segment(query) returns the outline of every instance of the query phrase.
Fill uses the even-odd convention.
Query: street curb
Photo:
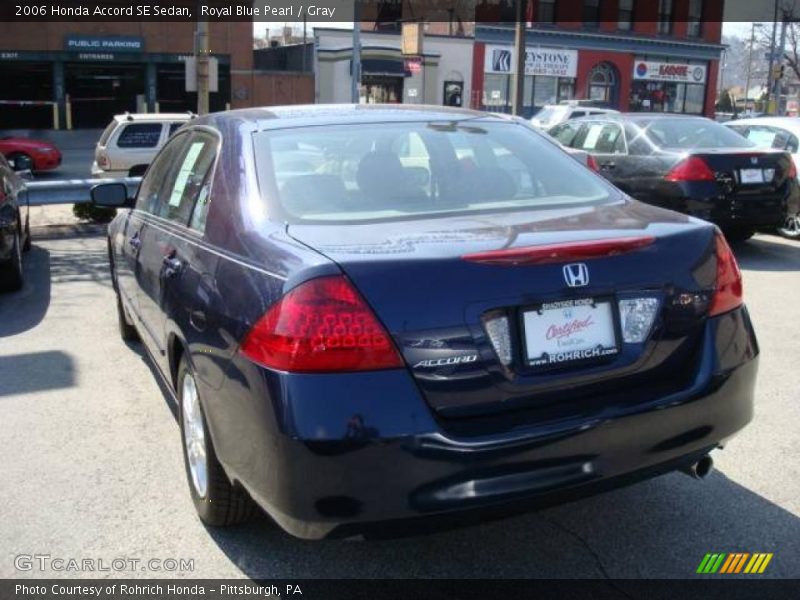
[[[38,240],[60,239],[70,237],[92,237],[104,235],[107,230],[108,224],[81,223],[73,225],[62,225],[40,226],[31,227],[31,236],[34,242]]]

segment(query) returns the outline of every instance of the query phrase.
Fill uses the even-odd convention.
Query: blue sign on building
[[[74,35],[70,34],[65,37],[65,50],[70,51],[78,51],[82,52],[91,51],[115,52],[120,53],[124,52],[139,53],[144,52],[144,38],[137,36],[106,36]]]

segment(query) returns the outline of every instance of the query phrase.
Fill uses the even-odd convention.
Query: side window
[[[137,196],[136,209],[155,214],[160,214],[160,205],[163,200],[162,190],[167,187],[168,176],[189,137],[188,135],[180,134],[169,140],[150,166],[141,182]]]
[[[586,116],[587,115],[586,111],[573,111],[569,116],[568,118],[571,119],[582,117]]]
[[[580,125],[576,123],[571,123],[567,122],[556,127],[555,129],[551,131],[551,135],[563,145],[566,146],[571,146],[580,128]]]
[[[175,122],[169,124],[168,138],[172,136],[178,129],[184,125],[184,123],[182,122]]]
[[[154,148],[158,145],[161,135],[163,127],[161,123],[132,123],[124,127],[118,136],[116,145],[120,148]]]
[[[622,137],[622,129],[618,124],[610,123],[595,122],[588,125],[586,133],[581,142],[577,147],[590,153],[609,154],[613,154],[619,138]],[[622,143],[624,150],[624,140]]]
[[[201,133],[194,133],[189,138],[177,163],[176,168],[171,171],[171,183],[164,192],[165,200],[160,203],[159,216],[183,224],[187,224],[196,200],[205,186],[206,177],[215,159],[217,142],[213,136]],[[207,190],[203,195],[204,206],[208,204],[208,195]]]

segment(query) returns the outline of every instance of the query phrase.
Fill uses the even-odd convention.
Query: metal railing
[[[141,177],[132,177],[130,178],[116,179],[104,178],[73,179],[53,181],[29,181],[25,182],[23,194],[27,195],[27,199],[30,206],[39,206],[63,204],[91,203],[91,191],[93,187],[106,183],[123,183],[127,186],[129,197],[134,198],[141,181]]]

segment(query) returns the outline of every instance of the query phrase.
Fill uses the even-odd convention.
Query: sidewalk
[[[72,212],[73,205],[53,205],[51,206],[38,206],[30,208],[30,222],[32,237],[35,244],[37,239],[48,239],[80,235],[101,234],[106,231],[107,224],[99,224],[84,222],[76,218]]]

